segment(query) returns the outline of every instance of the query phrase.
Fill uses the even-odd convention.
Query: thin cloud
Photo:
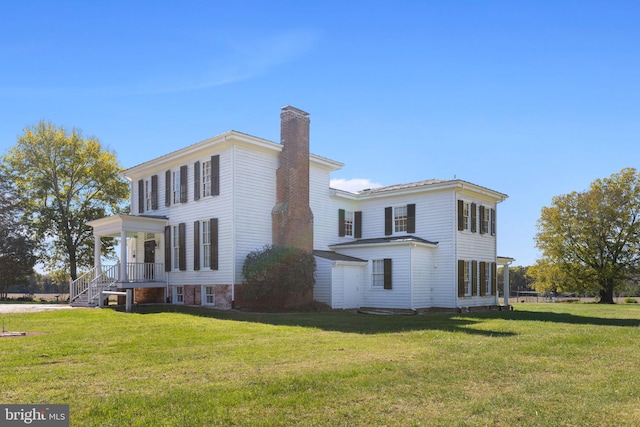
[[[355,178],[353,179],[332,179],[330,182],[330,187],[354,193],[361,191],[365,189],[369,189],[382,187],[382,184],[374,182],[369,179],[365,178]]]

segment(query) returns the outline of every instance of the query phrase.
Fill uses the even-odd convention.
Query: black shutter
[[[211,157],[210,169],[211,179],[211,195],[219,195],[220,191],[220,155],[216,155]]]
[[[485,234],[487,231],[485,225],[485,208],[484,206],[480,206],[479,208],[480,212],[480,234]]]
[[[200,198],[200,162],[196,161],[194,165],[194,200],[199,200]]]
[[[185,223],[180,223],[179,226],[179,261],[178,259],[179,268],[182,272],[186,270],[186,227]]]
[[[386,207],[385,210],[385,235],[392,235],[393,233],[393,208],[391,207]]]
[[[158,208],[158,176],[154,174],[151,178],[151,189],[152,195],[151,193],[152,205],[152,210],[157,210]]]
[[[384,262],[384,289],[392,289],[392,259],[389,259],[385,258],[383,262]]]
[[[464,297],[466,292],[465,288],[464,277],[464,270],[465,264],[464,260],[458,260],[458,297]]]
[[[143,213],[144,211],[144,204],[145,200],[144,189],[144,180],[140,179],[138,182],[138,213]]]
[[[491,235],[495,236],[497,232],[496,225],[496,211],[495,209],[491,209]]]
[[[416,205],[414,204],[408,204],[407,207],[407,232],[410,233],[415,233],[416,227],[415,229],[416,223]]]
[[[194,262],[193,260],[194,268],[193,266],[194,271],[200,270],[200,221],[194,221],[194,241],[193,254]]]
[[[356,211],[354,214],[354,238],[358,238],[356,239],[362,238],[362,211]]]
[[[211,218],[210,221],[210,266],[211,270],[218,270],[219,266],[219,243],[218,222],[218,218]]]
[[[339,209],[338,214],[338,223],[339,221],[338,227],[338,231],[339,237],[344,237],[345,235],[345,210],[343,209]]]
[[[478,276],[477,265],[477,261],[472,261],[472,295],[478,295]]]
[[[458,205],[457,209],[458,217],[458,230],[460,231],[464,230],[464,201],[462,200],[458,200]]]
[[[471,232],[476,232],[477,230],[477,206],[475,203],[471,203],[471,216],[470,214],[471,220]]]
[[[171,205],[172,183],[172,174],[170,170],[167,170],[165,174],[165,206],[168,207]]]
[[[487,278],[486,275],[486,262],[481,262],[479,263],[480,267],[480,288],[479,295],[481,296],[485,296],[486,294],[486,288],[485,286]]]
[[[180,203],[186,203],[187,201],[187,181],[188,167],[185,165],[180,167]]]
[[[165,226],[164,233],[164,237],[165,259],[164,261],[165,265],[165,271],[167,272],[171,271],[172,266],[171,259],[172,248],[171,233],[171,226]]]

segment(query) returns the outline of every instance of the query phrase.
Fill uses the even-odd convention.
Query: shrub
[[[315,259],[312,254],[296,248],[266,245],[262,250],[253,251],[247,255],[242,270],[246,283],[243,287],[243,297],[250,300],[267,299],[274,302],[280,300],[283,304],[274,304],[284,306],[286,301],[292,297],[301,296],[312,292],[315,281],[314,277],[315,269]]]
[[[632,303],[636,304],[638,302],[635,298],[629,297],[628,297],[624,299],[624,302],[627,303]]]

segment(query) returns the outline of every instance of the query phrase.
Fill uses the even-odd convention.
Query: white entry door
[[[359,290],[362,268],[353,266],[344,266],[344,294],[343,307],[344,309],[359,308]]]

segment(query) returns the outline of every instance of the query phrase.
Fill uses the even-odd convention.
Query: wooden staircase
[[[74,307],[97,307],[99,304],[100,293],[105,290],[114,290],[117,288],[118,274],[118,265],[98,269],[94,268],[70,283],[70,305]]]

